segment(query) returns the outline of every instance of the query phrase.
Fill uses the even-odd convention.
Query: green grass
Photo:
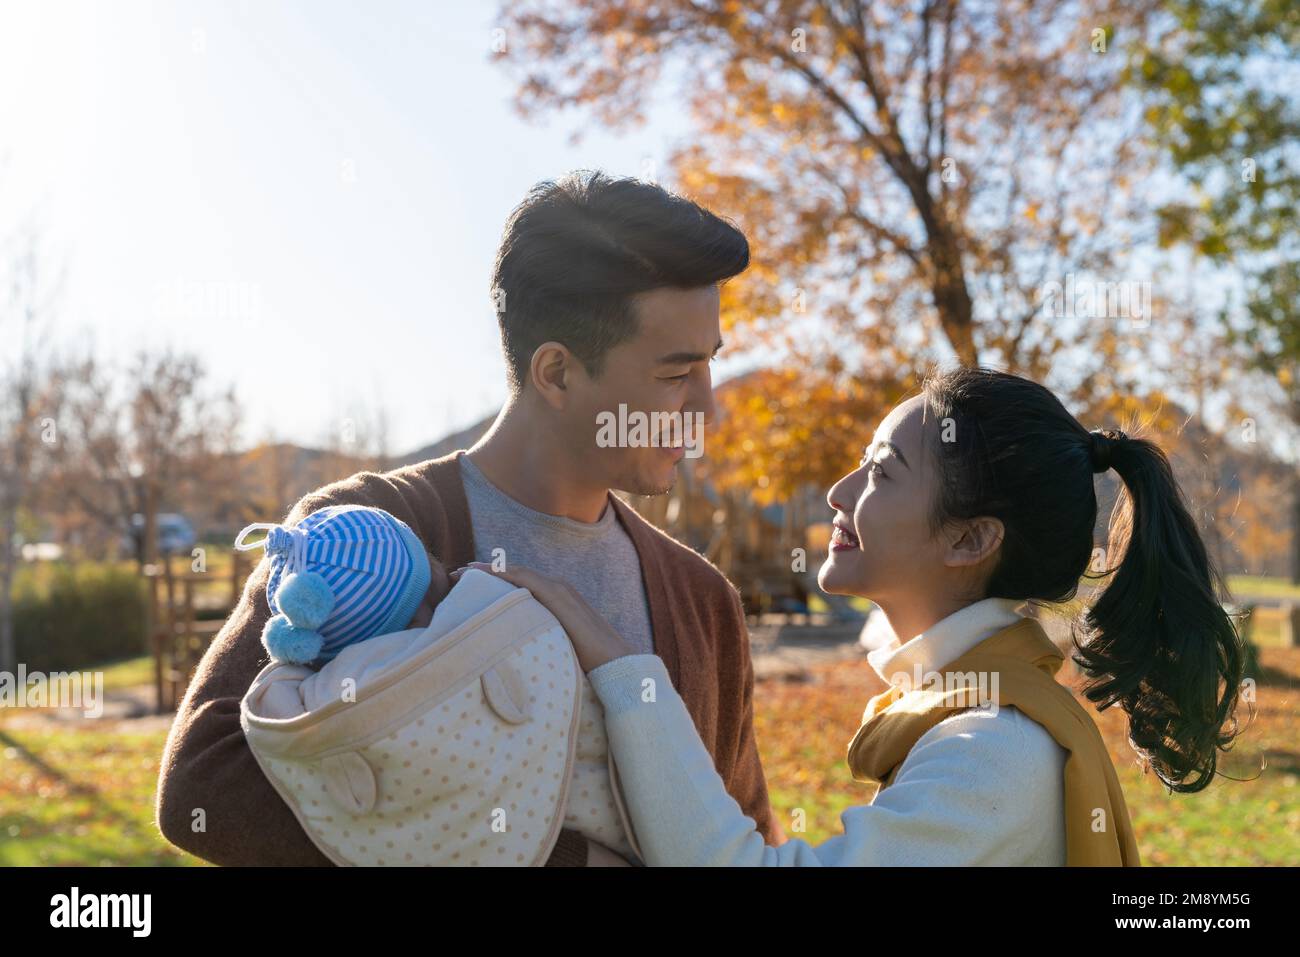
[[[813,613],[829,613],[829,607],[819,594],[809,594],[808,604],[809,610]],[[870,600],[859,597],[852,597],[847,601],[852,608],[865,614],[875,606]]]
[[[1283,617],[1278,609],[1266,608],[1257,608],[1252,615],[1252,619],[1246,632],[1254,645],[1259,648],[1266,648],[1280,647],[1282,643],[1283,625]]]
[[[1144,775],[1134,765],[1125,737],[1123,715],[1115,709],[1097,718],[1115,761],[1136,830],[1143,863],[1158,865],[1293,865],[1300,860],[1300,696],[1300,649],[1261,648],[1261,662],[1270,677],[1259,682],[1253,720],[1244,706],[1239,713],[1244,730],[1228,752],[1220,752],[1219,776],[1206,790],[1193,794],[1171,794],[1152,773]]]
[[[1228,576],[1227,581],[1228,588],[1234,595],[1238,593],[1247,593],[1253,596],[1276,598],[1287,598],[1300,601],[1300,585],[1294,585],[1286,579],[1257,576]]]
[[[69,672],[76,671],[83,671],[91,673],[103,672],[103,689],[106,694],[112,691],[143,686],[153,686],[155,679],[155,667],[153,655],[143,655],[98,665],[92,665],[82,669],[64,669]],[[20,703],[11,706],[5,710],[19,711],[27,706]]]
[[[1144,865],[1215,866],[1294,866],[1300,858],[1300,777],[1295,773],[1266,773],[1254,782],[1218,781],[1203,793],[1188,795],[1168,795],[1151,784],[1144,784],[1137,772],[1120,775],[1138,839]]]
[[[155,667],[153,655],[145,655],[102,665],[88,670],[103,672],[105,690],[154,684],[155,676]]]
[[[128,731],[129,724],[10,721],[0,715],[0,865],[200,865],[204,863],[169,845],[153,824],[153,801],[166,729]],[[1125,740],[1124,716],[1115,709],[1099,714],[1085,703],[1103,733],[1119,774],[1145,865],[1221,865],[1244,866],[1295,864],[1300,858],[1300,650],[1261,645],[1261,660],[1269,677],[1259,684],[1255,718],[1221,762],[1222,777],[1197,795],[1170,794],[1154,775],[1140,773]],[[852,781],[844,762],[844,749],[862,714],[865,662],[856,660],[818,668],[819,683],[760,682],[755,691],[755,729],[773,806],[789,836],[816,844],[842,832],[841,812],[871,800],[873,787]],[[119,662],[104,672],[131,685],[151,661],[146,657]],[[802,810],[806,830],[795,831],[795,809]]]
[[[1199,794],[1171,794],[1154,774],[1142,774],[1127,743],[1125,716],[1115,708],[1099,715],[1089,702],[1082,702],[1102,732],[1120,778],[1144,865],[1250,866],[1300,863],[1300,665],[1300,649],[1261,648],[1261,662],[1270,676],[1259,684],[1255,717],[1227,753],[1220,752],[1220,777]],[[755,732],[774,810],[788,836],[816,845],[843,832],[840,813],[852,806],[870,803],[875,787],[853,781],[844,762],[844,749],[861,719],[868,665],[860,660],[815,668],[817,683],[761,682],[755,690]],[[807,825],[802,833],[793,828],[800,810]],[[1244,707],[1240,713],[1243,725],[1250,719]]]
[[[179,865],[203,863],[169,845],[153,823],[153,806],[159,759],[166,736],[165,729],[142,733],[124,732],[106,725],[97,727],[50,725],[17,727],[0,722],[0,758],[6,771],[0,778],[0,866],[31,865]]]

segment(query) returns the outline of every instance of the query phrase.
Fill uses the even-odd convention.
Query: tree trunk
[[[143,537],[142,548],[143,559],[146,566],[154,564],[158,559],[157,540],[157,497],[155,483],[151,477],[146,477],[145,484],[145,506],[142,533]]]
[[[0,550],[0,672],[13,675],[17,672],[16,649],[13,622],[12,586],[15,573],[15,558],[13,544],[16,534],[16,507],[6,507],[1,532],[3,544]]]
[[[1300,585],[1300,472],[1297,472],[1293,478],[1293,512],[1291,526],[1291,543],[1292,547],[1291,576],[1293,584]]]
[[[933,270],[931,286],[934,302],[942,328],[960,362],[967,366],[976,366],[978,358],[973,336],[973,307],[965,279],[959,246],[948,230],[937,223],[929,235],[930,258]]]

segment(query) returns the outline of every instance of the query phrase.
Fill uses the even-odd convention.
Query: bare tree
[[[32,493],[51,458],[44,451],[57,443],[57,377],[48,347],[54,298],[62,284],[62,273],[50,284],[45,283],[40,264],[39,238],[33,227],[20,231],[5,250],[0,266],[4,271],[4,298],[0,306],[0,336],[17,347],[0,361],[0,671],[14,672],[16,661],[12,598],[17,561],[19,511],[30,504]]]
[[[196,496],[219,500],[235,493],[225,463],[231,453],[240,411],[232,393],[211,391],[205,368],[197,355],[139,352],[123,372],[88,355],[71,366],[64,415],[68,434],[61,465],[60,486],[73,501],[108,528],[125,532],[136,513],[144,517],[143,537],[136,558],[143,565],[152,563],[157,554],[157,517],[166,505],[175,506]]]
[[[387,467],[390,452],[388,414],[382,402],[367,403],[351,402],[345,414],[335,417],[322,442],[324,454],[321,461],[322,482],[330,482],[362,470],[382,470]]]

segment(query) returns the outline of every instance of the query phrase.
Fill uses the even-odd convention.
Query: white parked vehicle
[[[197,542],[197,536],[191,524],[183,515],[176,513],[159,513],[156,519],[157,548],[159,555],[165,555],[189,552]],[[125,551],[138,556],[142,553],[145,520],[143,514],[137,512],[132,518],[129,530],[123,539],[122,546]]]

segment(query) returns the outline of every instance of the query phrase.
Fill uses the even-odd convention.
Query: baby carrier
[[[346,647],[320,670],[274,661],[260,672],[241,703],[241,724],[261,768],[317,846],[336,864],[540,866],[547,860],[562,827],[569,826],[627,856],[639,856],[604,732],[603,714],[559,621],[527,591],[470,568],[436,610],[429,627],[381,635]]]

